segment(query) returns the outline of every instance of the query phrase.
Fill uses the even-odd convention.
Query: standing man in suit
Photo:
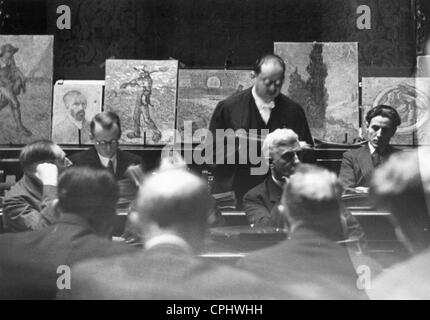
[[[137,212],[132,218],[145,236],[145,249],[138,254],[108,259],[96,259],[76,265],[73,271],[71,298],[76,299],[253,299],[286,298],[286,294],[274,288],[270,288],[263,282],[251,274],[228,266],[213,264],[194,255],[202,249],[211,202],[205,182],[193,174],[181,169],[171,169],[158,172],[144,181],[137,198]]]
[[[340,211],[340,196],[342,188],[335,174],[314,165],[303,164],[298,166],[285,188],[279,210],[286,218],[290,227],[289,239],[277,245],[249,255],[240,263],[241,267],[253,272],[271,282],[276,283],[285,289],[296,288],[305,298],[314,299],[355,299],[361,296],[356,286],[357,275],[346,248],[335,242],[343,238]]]
[[[30,230],[36,230],[44,228],[54,222],[57,216],[53,207],[53,203],[57,196],[57,184],[58,172],[60,172],[70,164],[63,150],[57,145],[51,141],[45,140],[40,140],[29,144],[24,147],[20,154],[20,164],[24,174],[22,178],[6,193],[3,205],[3,220],[6,231],[13,232],[20,232]]]
[[[262,129],[271,132],[279,128],[288,128],[296,132],[300,140],[312,146],[313,141],[303,108],[280,92],[284,81],[285,63],[279,55],[267,54],[258,59],[254,67],[255,83],[253,87],[239,92],[220,102],[215,109],[211,119],[209,129],[215,140],[217,129],[231,129],[235,130],[242,129],[248,132],[252,129],[258,129],[258,135],[262,135]],[[235,194],[238,207],[240,208],[243,195],[249,190],[260,183],[265,179],[265,175],[252,175],[250,170],[253,165],[249,161],[245,164],[239,164],[237,157],[235,164],[215,164],[212,169],[215,179],[213,193],[220,193],[233,190]],[[251,153],[260,150],[261,142],[255,150],[250,150]],[[218,143],[214,141],[214,146]]]
[[[131,247],[114,243],[109,240],[115,216],[115,207],[118,197],[118,186],[112,175],[103,169],[84,167],[72,167],[65,170],[60,176],[58,184],[58,200],[56,207],[60,215],[58,220],[52,225],[40,230],[16,234],[8,234],[0,235],[0,299],[54,299],[57,291],[57,280],[64,271],[57,273],[60,266],[70,268],[75,262],[94,257],[102,257],[131,252],[135,250]]]
[[[264,141],[262,150],[265,160],[269,162],[270,173],[264,181],[246,193],[243,200],[243,204],[249,223],[258,226],[268,226],[284,228],[284,220],[277,209],[282,193],[282,189],[284,185],[288,180],[291,174],[293,174],[296,167],[300,162],[297,153],[301,151],[301,147],[297,136],[291,129],[278,129],[266,136]]]
[[[94,117],[90,124],[91,134],[91,138],[94,142],[94,147],[87,150],[71,155],[70,159],[74,165],[80,166],[85,165],[100,168],[106,168],[114,175],[117,180],[123,179],[127,168],[132,165],[137,165],[141,163],[141,159],[136,155],[119,149],[119,142],[121,135],[121,128],[119,116],[113,112],[105,111],[94,116]]]
[[[344,153],[339,176],[342,184],[346,190],[355,188],[358,191],[366,191],[369,186],[372,173],[375,168],[388,159],[390,155],[399,150],[389,145],[390,140],[396,131],[401,122],[400,116],[393,107],[384,105],[379,105],[369,110],[366,116],[368,141],[365,145],[357,149],[350,150]]]

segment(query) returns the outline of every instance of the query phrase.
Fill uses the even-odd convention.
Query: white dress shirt
[[[266,102],[261,99],[257,94],[256,91],[255,86],[253,86],[252,91],[252,95],[254,99],[256,105],[264,122],[267,124],[270,118],[270,115],[272,110],[275,106],[274,101]]]
[[[115,154],[112,158],[108,158],[103,156],[98,153],[99,158],[102,165],[106,168],[108,168],[109,161],[111,160],[113,164],[114,171],[116,172],[117,168],[117,157]]]
[[[145,249],[147,250],[161,244],[170,244],[175,245],[181,247],[190,252],[192,252],[191,248],[185,240],[178,236],[173,234],[161,234],[163,235],[156,236],[146,241],[144,245]]]

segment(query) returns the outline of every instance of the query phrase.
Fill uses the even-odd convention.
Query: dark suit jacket
[[[79,166],[91,166],[99,168],[104,168],[100,161],[100,159],[95,148],[91,147],[90,149],[71,155],[69,158],[74,165]],[[115,174],[118,181],[124,178],[124,175],[127,169],[131,165],[138,165],[142,162],[140,157],[132,153],[118,149],[117,154],[117,166]]]
[[[133,255],[107,259],[97,259],[79,264],[72,270],[73,274],[71,295],[67,298],[76,299],[225,299],[275,299],[290,298],[290,296],[276,288],[270,286],[250,273],[229,266],[214,264],[201,258],[195,257],[184,248],[171,244],[160,244],[150,249]]]
[[[339,177],[344,188],[353,188],[361,186],[364,187],[369,187],[371,178],[374,168],[368,144],[367,142],[366,144],[359,148],[346,151],[343,155]],[[382,162],[386,161],[390,155],[400,150],[391,146],[387,146],[382,156]]]
[[[53,223],[57,217],[53,205],[53,201],[57,196],[57,188],[53,186],[43,186],[40,182],[25,175],[5,194],[3,206],[3,220],[6,231],[17,232],[41,229]]]
[[[292,234],[289,239],[275,246],[252,253],[239,262],[240,267],[253,272],[264,279],[307,299],[356,299],[365,297],[358,290],[356,286],[357,276],[347,250],[319,232],[306,228],[301,227]]]
[[[250,224],[254,224],[256,226],[269,226],[282,228],[284,225],[284,219],[279,213],[277,206],[281,198],[282,192],[282,188],[275,184],[271,175],[269,175],[263,182],[246,193],[243,200],[243,206]]]
[[[216,129],[226,129],[230,128],[234,130],[243,129],[248,130],[254,128],[250,128],[250,115],[251,107],[255,106],[255,102],[252,93],[252,87],[235,94],[220,102],[215,109],[211,119],[209,129],[215,138]],[[313,141],[304,111],[301,106],[281,93],[275,100],[275,106],[271,113],[270,119],[268,124],[273,130],[277,128],[288,128],[293,130],[298,135],[299,140],[306,141],[308,144],[313,145]],[[232,190],[233,185],[238,165],[214,165],[212,168],[215,179],[215,193],[219,193]],[[263,177],[257,184],[265,178]],[[251,188],[256,185],[255,183]]]
[[[0,299],[50,299],[55,298],[57,287],[56,283],[58,276],[57,267],[61,265],[71,266],[78,261],[96,257],[103,257],[132,252],[136,249],[125,245],[121,245],[99,237],[95,233],[85,220],[77,215],[65,214],[55,224],[40,230],[15,234],[4,234],[0,236]]]

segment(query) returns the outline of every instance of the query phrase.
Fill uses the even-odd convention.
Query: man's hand
[[[35,176],[41,181],[43,185],[46,185],[57,186],[58,174],[58,170],[57,166],[51,163],[42,163],[38,165],[37,164]]]

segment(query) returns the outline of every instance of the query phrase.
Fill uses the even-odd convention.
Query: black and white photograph
[[[0,302],[31,300],[142,300],[142,307],[155,313],[153,319],[176,319],[275,318],[299,301],[363,301],[359,308],[374,300],[430,300],[430,181],[430,0],[1,0],[0,13]]]

